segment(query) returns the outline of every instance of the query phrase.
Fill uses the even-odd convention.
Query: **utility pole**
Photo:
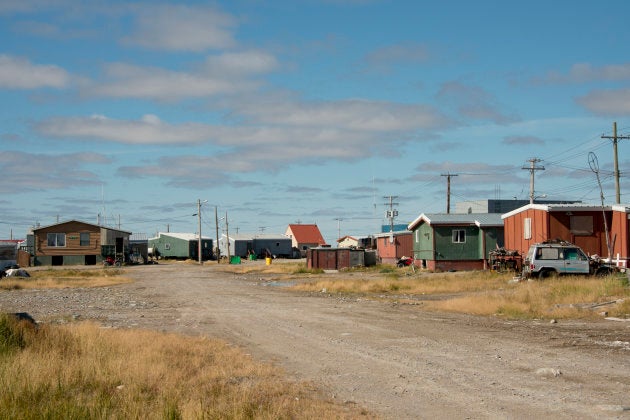
[[[398,212],[395,208],[394,210],[394,205],[398,205],[400,204],[393,201],[393,200],[399,197],[397,196],[387,196],[383,197],[389,201],[387,205],[389,206],[389,210],[386,211],[386,216],[389,220],[390,228],[390,243],[393,243],[394,218],[398,216]]]
[[[341,238],[340,233],[340,222],[344,220],[343,218],[335,218],[336,222],[337,220],[338,235],[338,239],[340,239]]]
[[[201,222],[201,201],[199,198],[197,203],[198,209],[197,213],[198,219],[198,232],[199,236],[198,241],[198,261],[201,266],[203,264],[202,257],[202,243]]]
[[[535,175],[535,171],[540,170],[546,169],[542,166],[537,166],[537,163],[541,162],[541,159],[535,158],[531,158],[527,161],[530,163],[530,167],[524,166],[521,168],[530,171],[530,204],[534,204],[535,195],[534,182]]]
[[[620,204],[620,174],[618,164],[618,153],[617,148],[618,140],[623,139],[630,139],[630,136],[617,136],[617,124],[615,121],[613,124],[613,136],[606,136],[602,135],[601,138],[608,139],[612,139],[613,145],[614,171],[615,182],[616,200],[616,204]]]
[[[215,255],[217,259],[217,264],[221,263],[220,262],[220,255],[219,240],[219,236],[218,215],[218,209],[216,205],[215,208],[215,218],[216,238],[216,244],[215,248],[216,250]]]
[[[226,228],[227,246],[227,253],[228,265],[230,261],[230,242],[228,226],[228,215],[226,210],[225,216]]]
[[[445,173],[447,174],[442,174],[440,175],[447,178],[447,198],[446,213],[450,215],[450,206],[451,186],[451,177],[454,177],[459,175],[457,174]]]

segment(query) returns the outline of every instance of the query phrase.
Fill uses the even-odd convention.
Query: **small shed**
[[[167,258],[182,259],[189,259],[198,260],[199,236],[193,233],[186,233],[160,232],[156,237],[148,239],[148,253],[154,256],[158,256]],[[203,235],[201,239],[202,251],[202,260],[209,260],[212,258],[213,240]]]
[[[335,270],[365,266],[376,261],[372,258],[366,258],[366,251],[361,249],[343,248],[318,247],[307,249],[307,267],[311,269]]]
[[[413,237],[411,231],[405,230],[407,231],[402,231],[387,233],[382,233],[374,235],[376,239],[377,249],[377,254],[380,261],[385,264],[396,264],[398,260],[404,256],[409,257],[413,257]]]

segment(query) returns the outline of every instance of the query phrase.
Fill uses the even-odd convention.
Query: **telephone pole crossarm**
[[[538,163],[541,162],[541,159],[536,158],[532,158],[527,161],[531,164],[521,168],[530,171],[530,204],[534,204],[535,196],[534,180],[535,176],[535,171],[540,170],[545,170],[544,166],[537,166]]]
[[[616,200],[616,204],[620,204],[621,199],[620,188],[620,175],[618,163],[618,153],[617,148],[618,140],[630,139],[630,136],[617,136],[617,124],[615,121],[613,124],[613,136],[608,136],[602,135],[601,138],[604,139],[611,139],[613,144],[614,173],[615,182]]]

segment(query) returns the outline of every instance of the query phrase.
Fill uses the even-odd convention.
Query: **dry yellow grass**
[[[84,269],[55,269],[37,270],[29,271],[30,277],[23,278],[19,277],[11,277],[0,279],[0,289],[10,290],[15,289],[34,289],[57,288],[84,287],[100,287],[128,283],[132,281],[130,278],[124,276],[124,270],[112,267],[102,267],[104,268]]]
[[[333,276],[323,275],[312,281],[301,283],[291,287],[295,290],[306,291],[325,291],[329,293],[358,294],[368,297],[389,298],[401,301],[420,299],[424,309],[484,315],[497,315],[512,318],[588,318],[599,317],[598,313],[604,310],[611,316],[630,317],[630,290],[627,279],[623,276],[597,277],[562,277],[545,281],[528,281],[513,283],[511,274],[499,274],[492,272],[423,273],[410,274],[406,271],[387,270],[379,275],[363,275],[359,272],[341,274]],[[436,299],[424,300],[420,296],[435,295]],[[599,304],[615,301],[600,310]]]
[[[37,330],[26,331],[23,341],[12,336],[5,319],[0,324],[0,344],[5,337],[12,337],[13,348],[0,346],[0,410],[2,418],[22,419],[41,418],[170,418],[179,419],[216,418],[250,419],[303,418],[367,418],[367,414],[353,407],[343,407],[326,400],[308,383],[296,383],[285,380],[282,372],[270,365],[258,363],[237,349],[221,341],[134,330],[104,330],[93,324],[86,323],[63,326],[43,326]]]

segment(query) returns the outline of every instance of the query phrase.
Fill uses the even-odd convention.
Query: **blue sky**
[[[0,5],[0,238],[24,238],[30,226],[74,219],[96,223],[98,213],[106,224],[149,235],[159,231],[197,232],[196,200],[207,200],[202,209],[202,233],[214,235],[214,209],[229,217],[229,227],[242,233],[283,233],[290,222],[317,223],[329,244],[338,236],[375,234],[386,221],[386,196],[397,196],[398,223],[409,223],[421,213],[446,212],[446,173],[452,173],[451,208],[459,201],[529,196],[528,159],[539,158],[545,170],[536,172],[536,195],[599,204],[600,195],[595,174],[588,168],[589,151],[598,156],[607,204],[615,201],[611,142],[600,137],[611,134],[614,120],[621,136],[630,132],[630,31],[627,27],[630,5],[627,1],[584,2],[424,1],[335,0],[179,2],[175,3],[53,0],[3,0]],[[622,203],[630,203],[630,140],[619,140]]]

